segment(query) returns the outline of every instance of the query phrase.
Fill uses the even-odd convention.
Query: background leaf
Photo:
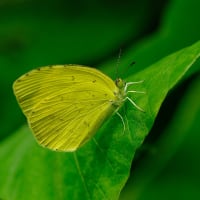
[[[148,199],[181,199],[185,200],[190,199],[197,199],[200,197],[199,188],[199,168],[200,163],[198,154],[196,154],[199,150],[199,127],[198,123],[200,119],[200,97],[199,93],[200,85],[200,76],[198,75],[192,78],[192,82],[189,83],[187,87],[184,84],[184,93],[178,105],[165,102],[165,103],[158,116],[159,118],[162,114],[166,114],[165,107],[169,108],[168,112],[172,111],[168,106],[173,106],[175,113],[169,124],[166,128],[159,129],[160,135],[155,141],[155,135],[153,136],[154,140],[148,141],[148,150],[137,162],[126,186],[121,194],[120,199],[127,200],[135,199],[139,200]],[[163,124],[162,120],[157,120],[153,129],[154,135],[158,130],[158,125]],[[168,99],[173,97],[177,91],[178,88],[171,93]],[[153,137],[149,135],[151,139]],[[146,141],[144,145],[147,145]]]

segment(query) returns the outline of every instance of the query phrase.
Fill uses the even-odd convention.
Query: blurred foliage
[[[7,139],[10,134],[24,123],[25,119],[21,113],[12,91],[12,83],[17,77],[31,69],[45,65],[56,64],[76,63],[91,66],[98,66],[111,77],[115,78],[116,65],[119,49],[123,49],[119,65],[119,73],[122,77],[126,77],[145,68],[169,54],[199,40],[200,31],[199,20],[200,1],[196,0],[179,0],[163,1],[155,0],[151,1],[145,0],[123,1],[81,1],[27,0],[1,0],[0,5],[0,81],[1,111],[0,119],[1,127],[0,136],[1,140]],[[200,162],[198,156],[199,150],[198,146],[200,129],[198,124],[200,120],[199,107],[199,62],[196,62],[179,86],[173,90],[164,103],[161,109],[154,126],[143,146],[139,150],[135,160],[133,161],[130,179],[121,195],[121,199],[180,199],[199,199],[200,193],[198,189],[200,177],[198,170]],[[135,66],[129,66],[133,61],[137,61]],[[11,144],[11,148],[15,148],[15,144]]]

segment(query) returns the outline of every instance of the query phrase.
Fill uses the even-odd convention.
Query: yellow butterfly
[[[22,76],[14,82],[13,87],[17,100],[23,112],[28,119],[28,123],[33,132],[35,137],[39,144],[52,150],[67,151],[75,151],[92,137],[102,124],[106,118],[114,113],[118,113],[124,125],[123,119],[117,111],[121,107],[125,100],[129,100],[135,107],[141,110],[127,95],[128,92],[137,92],[135,91],[127,91],[128,86],[137,82],[133,82],[125,83],[122,79],[118,78],[115,82],[97,69],[79,65],[57,65],[44,67],[33,70]]]

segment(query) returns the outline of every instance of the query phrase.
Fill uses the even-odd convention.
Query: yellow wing
[[[111,79],[96,69],[75,65],[56,65],[58,66],[44,67],[34,70],[33,70],[19,78],[14,84],[14,92],[21,107],[28,120],[30,126],[39,144],[54,150],[67,151],[74,151],[88,140],[97,130],[106,118],[115,111],[115,107],[113,106],[112,102],[116,101],[116,95],[119,91],[119,89]]]

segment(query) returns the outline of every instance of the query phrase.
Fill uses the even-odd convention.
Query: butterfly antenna
[[[119,72],[119,65],[121,57],[122,51],[120,47],[119,52],[116,65],[116,78],[118,78]]]

